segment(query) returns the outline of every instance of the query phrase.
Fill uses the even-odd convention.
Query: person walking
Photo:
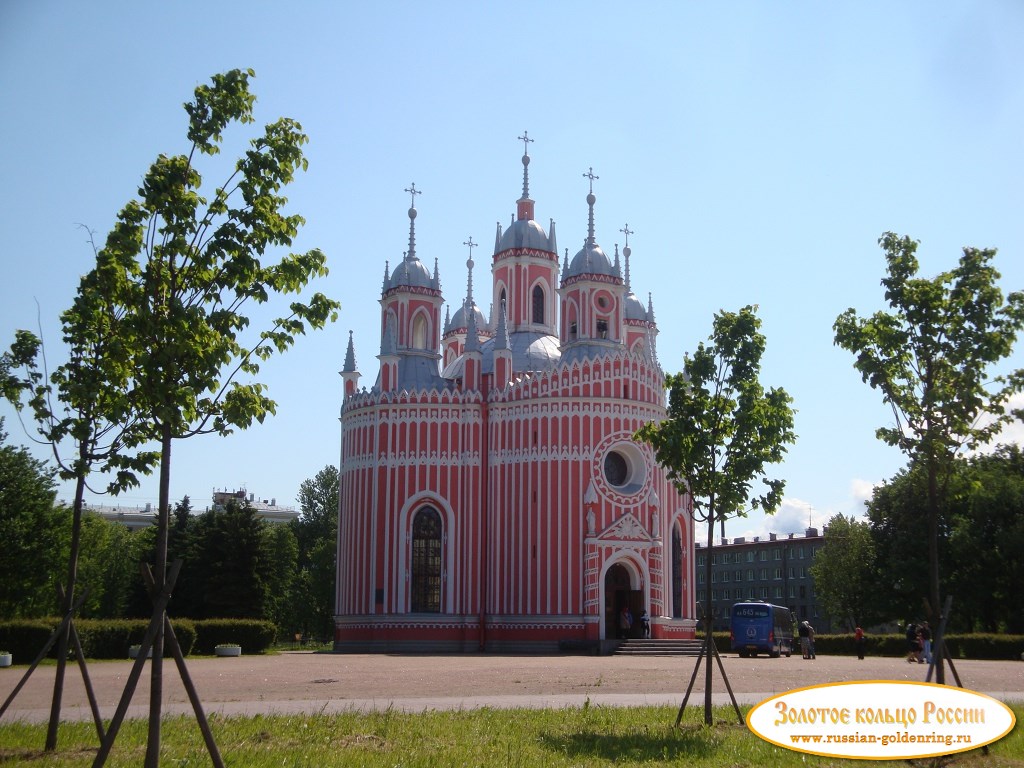
[[[799,636],[803,659],[810,659],[809,630],[809,623],[805,620],[798,625],[798,634]]]
[[[857,626],[854,633],[855,645],[859,661],[864,659],[865,648],[866,642],[863,629],[859,626]]]
[[[929,663],[932,661],[932,637],[928,621],[924,621],[920,628],[921,656],[920,660]]]

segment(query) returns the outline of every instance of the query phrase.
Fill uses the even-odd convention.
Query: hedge
[[[238,644],[246,654],[263,653],[275,642],[277,634],[277,626],[269,621],[249,619],[208,619],[195,621],[196,635],[196,653],[213,654],[215,646],[222,644]]]
[[[946,636],[947,647],[953,659],[1004,660],[1021,660],[1024,653],[1024,635],[994,634],[951,634]],[[871,656],[901,657],[907,654],[907,642],[904,634],[893,634],[879,635],[865,634],[866,641],[865,652]],[[815,653],[823,655],[856,655],[854,634],[820,634],[815,636]],[[714,640],[719,653],[731,653],[730,637],[728,632],[714,632]],[[794,637],[794,648],[799,650],[799,637]]]

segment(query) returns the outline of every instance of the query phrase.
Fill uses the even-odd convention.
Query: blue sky
[[[213,489],[246,487],[261,498],[294,505],[300,483],[339,458],[340,369],[351,328],[364,385],[376,377],[380,287],[386,259],[394,266],[407,246],[407,186],[418,185],[417,254],[430,266],[438,258],[443,290],[454,310],[465,293],[468,236],[486,247],[476,253],[475,286],[488,285],[487,261],[497,220],[506,225],[521,190],[521,133],[530,131],[531,187],[539,221],[556,220],[560,246],[575,251],[586,234],[586,170],[596,173],[596,239],[610,253],[629,223],[633,290],[653,294],[661,365],[672,372],[709,332],[714,312],[758,303],[767,345],[762,382],[785,388],[795,399],[798,440],[774,474],[787,480],[785,505],[772,520],[753,517],[728,524],[728,536],[798,531],[837,512],[859,513],[870,487],[903,467],[905,458],[873,437],[892,416],[852,368],[852,357],[832,344],[832,322],[850,305],[864,315],[882,307],[883,256],[875,241],[887,229],[919,239],[924,274],[952,268],[964,245],[997,247],[1004,291],[1024,289],[1024,77],[1024,6],[1017,2],[881,3],[480,3],[65,2],[9,0],[0,4],[0,163],[4,180],[0,210],[0,343],[6,348],[16,328],[36,328],[38,313],[53,365],[60,355],[58,318],[93,259],[81,223],[102,240],[157,154],[186,152],[184,101],[215,72],[252,66],[259,126],[285,115],[299,120],[309,135],[309,168],[288,190],[292,210],[308,219],[295,248],[321,247],[332,272],[314,287],[342,301],[340,321],[264,365],[262,378],[279,404],[277,417],[227,438],[201,437],[175,444],[170,492],[204,509]],[[92,501],[136,506],[157,500],[156,476],[118,499]],[[256,128],[228,132],[223,157],[237,157]],[[10,443],[29,442],[4,403]],[[208,166],[207,183],[219,182],[221,166]],[[1008,365],[1024,366],[1019,349]]]

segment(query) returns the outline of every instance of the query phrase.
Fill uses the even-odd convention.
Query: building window
[[[543,324],[545,321],[544,317],[545,303],[545,299],[544,292],[540,285],[536,285],[532,292],[532,322],[535,324]]]
[[[742,581],[742,574],[743,576],[742,570],[736,570],[734,574],[734,579],[737,583]]]
[[[776,599],[781,599],[783,596],[783,591],[781,587],[776,586],[773,590],[773,597]]]
[[[764,549],[759,552],[759,559],[762,563],[763,562],[767,561],[767,553]]]
[[[727,571],[723,571],[721,575],[721,581],[724,583],[728,583],[730,580],[730,573]]]
[[[679,527],[674,524],[672,534],[672,595],[673,599],[672,608],[672,615],[676,618],[682,618],[683,592],[682,561],[683,560],[681,534]],[[702,554],[698,558],[700,565],[704,563]]]
[[[754,580],[754,570],[752,569],[748,569],[747,572],[746,578],[749,582]]]
[[[746,559],[748,563],[753,562],[754,560],[754,552],[752,551],[748,551],[747,554]]]
[[[576,340],[578,335],[577,324],[576,320],[572,320],[569,324],[569,339],[572,341]]]
[[[783,572],[781,568],[776,568],[774,572],[774,579],[779,580],[781,580],[783,576]]]
[[[697,574],[697,580],[699,584],[704,584],[705,582],[705,573],[706,572],[702,571]]]
[[[768,588],[766,587],[761,587],[760,590],[760,598],[763,599],[767,599],[768,595]]]
[[[418,349],[428,349],[427,330],[427,320],[422,314],[418,314],[413,322],[412,335],[412,347]]]
[[[438,613],[441,609],[442,539],[441,519],[439,513],[431,507],[425,507],[416,513],[413,521],[410,606],[413,613]]]
[[[606,478],[613,487],[620,487],[625,484],[628,476],[628,466],[625,458],[619,453],[615,451],[611,451],[605,456],[604,469]]]
[[[702,554],[697,556],[697,565],[700,566],[704,566],[705,564],[705,556]]]
[[[608,339],[608,323],[607,319],[603,318],[598,318],[596,325],[597,329],[597,337],[601,339]]]
[[[768,572],[766,568],[762,568],[761,570],[760,568],[760,578],[763,582],[763,580],[767,580],[768,576]]]
[[[781,560],[782,558],[782,551],[780,548],[776,548],[773,550],[773,554],[774,560]]]

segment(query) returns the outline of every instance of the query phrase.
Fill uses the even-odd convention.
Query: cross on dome
[[[405,188],[405,192],[410,193],[411,197],[411,204],[408,213],[410,221],[409,249],[405,257],[408,261],[416,260],[415,251],[415,242],[414,223],[417,213],[415,206],[415,196],[423,193],[416,189],[414,181],[409,188]]]
[[[528,144],[535,141],[528,137],[528,132],[524,130],[523,136],[516,137],[524,143],[524,153],[522,159],[524,172],[523,183],[523,190],[522,199],[526,201],[529,197],[528,168],[530,162],[530,158],[528,152]]]
[[[587,243],[591,244],[595,244],[594,223],[594,205],[596,198],[593,193],[593,181],[600,178],[593,173],[592,167],[589,167],[587,172],[582,176],[589,179],[589,192],[587,197],[587,201],[589,210],[588,221],[588,234]]]

